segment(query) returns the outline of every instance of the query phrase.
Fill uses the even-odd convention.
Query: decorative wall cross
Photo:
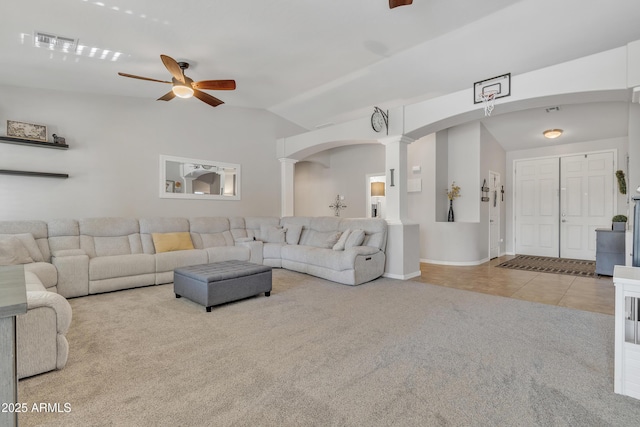
[[[341,203],[343,202],[340,199],[340,195],[337,195],[335,201],[329,207],[333,209],[335,213],[335,216],[340,216],[340,210],[345,208],[348,206]]]

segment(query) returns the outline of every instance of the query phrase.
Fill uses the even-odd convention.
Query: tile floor
[[[512,258],[514,256],[503,256],[477,266],[450,266],[421,263],[421,276],[412,280],[438,285],[536,302],[614,315],[614,287],[612,278],[604,276],[593,278],[516,270],[496,267],[500,263]]]

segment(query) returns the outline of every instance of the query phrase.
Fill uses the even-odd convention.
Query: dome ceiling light
[[[550,130],[545,130],[543,133],[544,137],[550,139],[554,139],[559,137],[562,135],[563,131],[562,129],[548,129]]]

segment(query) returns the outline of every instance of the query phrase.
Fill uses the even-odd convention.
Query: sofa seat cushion
[[[359,255],[372,255],[380,251],[378,248],[364,246],[356,247],[342,251],[336,251],[329,249],[298,245],[288,245],[282,247],[281,253],[282,259],[295,262],[323,267],[338,271],[354,269],[355,265],[355,258]]]
[[[284,245],[286,244],[282,243],[264,243],[263,250],[263,258],[268,259],[281,259],[281,252]]]
[[[249,247],[245,246],[227,246],[223,247],[214,247],[205,249],[208,255],[208,263],[234,260],[245,261],[249,261],[251,255],[251,251]]]
[[[156,262],[154,255],[144,254],[130,254],[126,255],[120,255],[99,257],[91,259],[89,265],[89,277],[92,281],[112,278],[141,275],[144,274],[154,274]]]
[[[156,272],[158,273],[172,271],[176,268],[188,266],[208,263],[208,253],[204,250],[200,250],[194,249],[192,250],[173,251],[171,252],[159,253],[155,255],[156,263]]]
[[[51,288],[57,285],[58,272],[55,266],[49,263],[45,262],[37,262],[33,263],[24,265],[25,272],[31,272],[35,274],[44,286],[46,288]]]

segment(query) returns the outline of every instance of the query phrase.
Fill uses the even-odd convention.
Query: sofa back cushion
[[[387,224],[384,219],[376,218],[344,218],[340,220],[339,230],[344,231],[348,229],[354,230],[358,229],[364,231],[364,238],[361,244],[363,246],[375,247],[383,251],[386,249],[387,235]]]
[[[197,218],[190,218],[189,223],[193,244],[196,249],[204,249],[213,247],[230,246],[234,245],[234,239],[230,230],[230,222],[228,218],[224,217],[201,217]]]
[[[272,226],[262,224],[260,230],[260,240],[266,243],[285,243],[285,236],[286,230],[280,226]]]
[[[49,246],[52,254],[55,254],[56,251],[74,249],[79,249],[80,245],[79,228],[78,221],[73,219],[56,219],[47,222],[49,239]]]
[[[155,218],[143,218],[139,219],[140,235],[143,253],[148,254],[154,254],[158,252],[154,244],[153,235],[155,233],[161,234],[168,233],[180,233],[189,232],[189,222],[186,218],[174,217],[159,217]]]
[[[246,237],[250,238],[254,238],[254,236],[256,240],[262,240],[261,229],[263,226],[268,227],[280,227],[280,218],[276,217],[245,217],[245,223],[247,236]]]
[[[90,258],[105,256],[136,254],[143,253],[138,220],[130,218],[90,218],[78,220],[80,235],[80,247],[87,253]]]
[[[291,229],[293,233],[291,240],[287,233],[287,243],[294,244],[295,238],[293,234],[297,234],[299,227],[302,226],[302,229],[299,240],[297,243],[301,245],[318,247],[323,248],[332,248],[337,242],[342,234],[339,228],[340,223],[340,219],[335,217],[284,217],[281,221],[282,226],[286,229]]]
[[[0,221],[0,234],[5,235],[21,235],[23,240],[27,239],[35,241],[38,251],[34,251],[35,256],[34,261],[38,262],[42,261],[49,262],[51,257],[49,248],[47,222],[36,220],[18,220],[16,221]],[[30,233],[31,237],[23,236]],[[34,246],[31,246],[30,254],[32,251]],[[32,241],[27,243],[31,245]]]
[[[339,229],[342,231],[349,229],[354,230],[364,230],[364,238],[361,245],[364,246],[371,246],[384,251],[387,246],[387,221],[380,218],[344,218],[340,220],[340,225]]]

